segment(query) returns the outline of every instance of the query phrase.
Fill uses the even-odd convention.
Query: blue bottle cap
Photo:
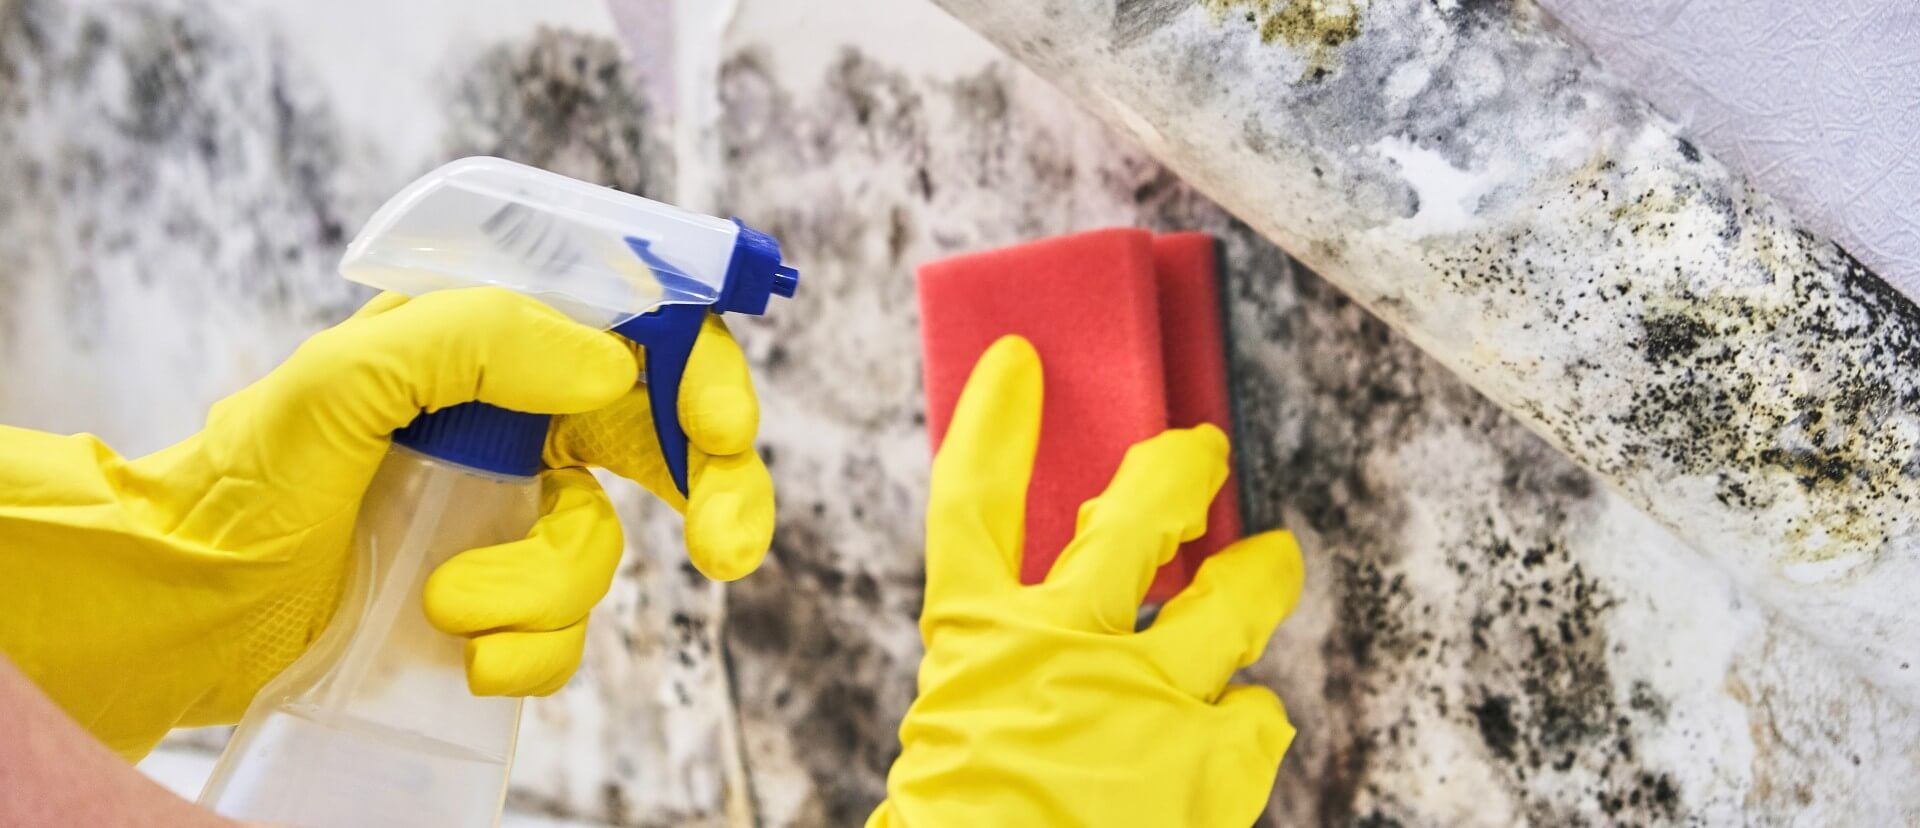
[[[395,443],[436,458],[480,470],[505,475],[532,476],[541,469],[550,415],[518,412],[479,402],[468,402],[419,415],[405,427],[394,432],[392,438]]]

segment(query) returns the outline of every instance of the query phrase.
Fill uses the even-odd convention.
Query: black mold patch
[[[1598,488],[1594,480],[1314,275],[1264,252],[1266,245],[1234,225],[1224,232],[1231,267],[1238,455],[1253,529],[1276,524],[1282,511],[1300,515],[1319,547],[1306,549],[1309,565],[1330,575],[1333,628],[1322,644],[1322,709],[1296,708],[1311,719],[1274,795],[1284,823],[1431,824],[1418,793],[1393,786],[1421,756],[1421,721],[1448,720],[1481,745],[1515,808],[1541,825],[1667,820],[1681,812],[1677,790],[1669,803],[1644,793],[1634,802],[1643,777],[1674,787],[1667,770],[1647,766],[1631,745],[1664,715],[1664,703],[1646,682],[1634,683],[1634,704],[1620,697],[1603,628],[1615,600],[1568,552],[1567,543],[1587,524]],[[1492,489],[1468,493],[1423,491],[1401,478],[1370,473],[1412,441],[1437,432],[1482,446],[1502,464]],[[1460,583],[1443,591],[1409,580],[1402,521],[1410,496],[1469,522],[1470,531],[1452,541],[1444,563]],[[1596,779],[1584,793],[1569,798],[1566,780]],[[1476,681],[1462,688],[1441,677],[1465,674]],[[1303,689],[1284,685],[1285,695],[1296,700]]]
[[[1512,714],[1512,700],[1504,696],[1494,695],[1468,709],[1478,724],[1480,733],[1487,746],[1496,756],[1509,761],[1515,758],[1514,748],[1519,736]]]
[[[1554,211],[1577,210],[1608,216],[1605,226],[1564,222],[1517,231],[1436,260],[1452,288],[1465,292],[1524,297],[1568,343],[1591,343],[1596,351],[1574,365],[1592,367],[1571,374],[1573,397],[1625,397],[1626,403],[1603,412],[1538,408],[1547,428],[1574,456],[1603,473],[1624,478],[1692,476],[1713,479],[1717,500],[1738,515],[1767,510],[1786,499],[1801,502],[1805,516],[1783,530],[1781,553],[1789,560],[1813,560],[1876,549],[1907,526],[1906,507],[1920,489],[1910,472],[1917,453],[1889,424],[1920,419],[1920,386],[1905,369],[1920,362],[1920,310],[1842,250],[1779,226],[1782,216],[1751,190],[1712,194],[1699,182],[1674,179],[1657,169],[1605,161],[1592,165],[1555,195]],[[1634,262],[1598,264],[1583,285],[1552,285],[1535,276],[1534,264],[1570,259],[1597,234],[1646,246]],[[1736,283],[1704,284],[1695,276],[1703,260],[1734,262]],[[1623,339],[1646,367],[1616,365],[1611,346]],[[1637,327],[1637,337],[1607,333],[1608,320]],[[1776,390],[1789,378],[1807,390],[1783,395]]]
[[[1472,353],[1453,322],[1499,325],[1502,349],[1543,352],[1481,369],[1509,406],[1689,538],[1748,536],[1755,566],[1869,561],[1920,527],[1909,506],[1916,493],[1920,383],[1910,375],[1920,323],[1913,306],[1853,260],[1799,228],[1780,207],[1752,192],[1675,136],[1647,105],[1560,38],[1541,31],[1542,16],[1531,3],[1509,3],[1504,25],[1471,26],[1445,4],[1400,0],[1362,4],[1355,35],[1338,45],[1339,68],[1298,78],[1274,74],[1292,60],[1246,37],[1175,37],[1162,30],[1132,52],[1167,55],[1155,75],[1176,88],[1149,91],[1159,101],[1220,101],[1222,78],[1263,77],[1259,107],[1243,109],[1238,131],[1279,180],[1327,167],[1339,187],[1310,189],[1312,206],[1281,224],[1324,264],[1339,263],[1337,239],[1385,227],[1405,204],[1405,179],[1381,142],[1406,141],[1491,184],[1473,209],[1481,230],[1369,244],[1368,253],[1396,262],[1395,245],[1436,251],[1431,265],[1455,293],[1448,318],[1423,318],[1430,283],[1404,274],[1380,283],[1364,271],[1350,274],[1370,305],[1444,342],[1455,358]],[[1346,4],[1207,0],[1227,34],[1244,35],[1277,10],[1340,13]],[[1803,620],[1829,645],[1883,667],[1896,655],[1878,638],[1859,644],[1810,609]],[[1677,313],[1693,318],[1646,352],[1630,347],[1645,319],[1668,320]],[[1695,502],[1698,483],[1717,480],[1721,508]],[[1037,65],[1061,65],[1056,53],[1034,55]],[[1779,393],[1785,384],[1820,389],[1811,394]],[[1583,152],[1538,153],[1536,147],[1565,145]],[[1033,48],[1011,34],[1004,41],[1016,52]],[[1193,159],[1217,177],[1229,167]],[[1798,424],[1816,412],[1822,422],[1808,430]],[[1499,6],[1474,6],[1483,20]]]
[[[1571,560],[1567,541],[1589,526],[1596,483],[1361,308],[1155,164],[1123,152],[1091,158],[1077,154],[1084,136],[1061,135],[1062,114],[1034,103],[1021,81],[999,67],[953,82],[920,82],[850,50],[799,100],[753,51],[731,56],[724,80],[730,208],[759,216],[810,269],[803,325],[765,319],[780,348],[754,351],[766,399],[803,399],[832,432],[779,442],[776,482],[783,492],[838,490],[838,498],[782,500],[780,540],[768,568],[734,587],[729,634],[748,728],[783,728],[792,742],[826,746],[798,760],[813,791],[808,813],[859,814],[881,796],[883,759],[895,750],[891,725],[910,697],[913,661],[882,656],[877,642],[902,631],[917,608],[921,535],[911,492],[924,486],[925,466],[893,466],[876,444],[924,450],[910,268],[926,258],[1111,223],[1212,231],[1223,241],[1236,415],[1235,450],[1250,530],[1281,526],[1289,516],[1318,544],[1306,550],[1308,566],[1328,580],[1334,626],[1323,643],[1287,658],[1325,663],[1325,681],[1298,682],[1286,670],[1266,678],[1287,697],[1302,731],[1279,781],[1269,822],[1284,824],[1433,824],[1417,792],[1392,788],[1422,753],[1412,711],[1485,747],[1474,704],[1507,698],[1508,754],[1479,757],[1522,811],[1602,822],[1598,799],[1666,771],[1616,755],[1613,738],[1634,736],[1653,713],[1612,698],[1618,685],[1601,629],[1615,599]],[[1470,495],[1421,489],[1414,475],[1381,471],[1399,451],[1438,432],[1480,448],[1499,465],[1490,482]],[[1469,525],[1442,554],[1461,584],[1456,597],[1411,580],[1404,525],[1412,497]],[[1605,781],[1575,796],[1542,782],[1585,776]],[[871,714],[839,684],[882,687]],[[864,378],[858,399],[833,382],[822,367]],[[1477,677],[1473,687],[1450,686],[1440,676],[1457,668]],[[829,715],[817,700],[832,696],[857,702]]]
[[[1876,546],[1886,538],[1879,519],[1886,502],[1910,503],[1907,468],[1913,457],[1895,445],[1873,439],[1881,424],[1898,415],[1920,412],[1915,388],[1887,370],[1920,361],[1920,312],[1853,260],[1845,258],[1847,278],[1836,285],[1808,271],[1794,276],[1795,304],[1760,308],[1742,301],[1701,299],[1687,309],[1661,317],[1660,329],[1680,336],[1659,338],[1650,325],[1646,355],[1675,364],[1637,394],[1619,422],[1650,439],[1626,448],[1629,457],[1656,456],[1696,475],[1718,471],[1743,489],[1765,491],[1768,472],[1783,472],[1804,491],[1820,497],[1826,510],[1818,517],[1830,533]],[[1802,337],[1771,339],[1791,363],[1831,377],[1812,391],[1779,406],[1761,403],[1754,392],[1771,377],[1736,360],[1738,342],[1768,323],[1796,328]],[[1734,328],[1719,347],[1676,350],[1673,345],[1694,342],[1693,334],[1718,323]],[[1833,375],[1828,362],[1842,352],[1860,359]],[[1799,316],[1790,324],[1782,316]]]
[[[108,304],[103,293],[137,285],[189,296],[207,294],[238,301],[251,311],[305,325],[342,316],[360,294],[331,272],[345,242],[342,217],[360,206],[344,202],[335,182],[342,157],[337,126],[301,67],[289,65],[264,37],[232,30],[210,7],[191,1],[179,7],[134,2],[98,10],[39,0],[0,4],[0,148],[0,248],[15,274],[0,277],[0,294],[31,273],[58,274],[68,306],[68,333],[86,348]]]
[[[673,191],[673,153],[662,137],[664,128],[641,91],[641,83],[618,43],[610,38],[542,27],[529,40],[498,45],[481,54],[473,65],[450,74],[459,79],[451,95],[450,126],[446,140],[449,156],[480,154],[501,156],[640,195],[669,198]]]
[[[1689,356],[1699,349],[1703,341],[1713,335],[1713,329],[1703,321],[1685,315],[1673,314],[1642,319],[1644,335],[1639,344],[1640,349],[1649,362],[1660,363]]]
[[[1335,147],[1371,148],[1384,139],[1403,139],[1437,153],[1461,170],[1483,170],[1488,160],[1525,143],[1513,125],[1537,123],[1541,110],[1578,112],[1580,119],[1631,130],[1646,121],[1649,112],[1611,97],[1593,97],[1562,66],[1564,46],[1554,37],[1534,37],[1533,4],[1498,0],[1465,0],[1445,5],[1426,0],[1342,3],[1317,0],[1200,0],[1231,33],[1251,28],[1265,42],[1282,44],[1306,56],[1307,68],[1298,79],[1281,78],[1262,87],[1275,110],[1291,113],[1286,122],[1248,127],[1263,134],[1268,151],[1340,171],[1340,185],[1365,202],[1364,215],[1381,215],[1371,202],[1378,197],[1397,210],[1399,199],[1384,193],[1403,178],[1389,160],[1370,152],[1343,152],[1320,163],[1319,153]],[[1170,67],[1195,100],[1211,100],[1219,94],[1220,76],[1240,77],[1251,71],[1233,49],[1219,49]],[[1405,98],[1395,82],[1398,74],[1410,68],[1422,69],[1425,79],[1417,93]]]
[[[1117,44],[1124,45],[1138,40],[1170,22],[1173,17],[1190,7],[1190,0],[1120,0],[1116,5],[1114,17],[1114,39]]]
[[[825,825],[859,824],[884,796],[884,776],[899,748],[894,732],[913,691],[911,665],[898,664],[872,644],[868,616],[849,611],[841,571],[825,563],[832,547],[806,527],[783,529],[781,539],[760,571],[732,586],[726,634],[734,671],[737,702],[747,720],[771,719],[788,730],[798,758],[813,783],[813,809]],[[854,602],[872,607],[855,596]]]
[[[728,634],[743,730],[793,745],[792,765],[777,766],[763,757],[747,756],[750,773],[808,787],[797,821],[803,824],[859,824],[884,795],[885,772],[899,748],[895,731],[913,696],[915,654],[895,655],[884,642],[916,639],[914,620],[920,605],[922,530],[917,518],[925,466],[898,467],[898,440],[925,451],[911,267],[958,224],[940,205],[993,179],[1018,148],[999,129],[1010,103],[994,78],[976,78],[948,89],[920,83],[847,49],[816,79],[803,79],[809,96],[796,101],[789,84],[754,50],[730,55],[721,69],[722,153],[729,169],[720,205],[782,241],[783,254],[802,268],[806,285],[797,297],[741,333],[763,399],[802,407],[826,429],[800,439],[768,440],[779,461],[771,466],[778,491],[831,493],[780,500],[779,533],[767,566],[731,589]],[[945,122],[948,156],[933,156],[932,119],[959,111],[967,117]]]
[[[1695,145],[1690,141],[1684,138],[1676,138],[1675,141],[1677,150],[1686,161],[1690,163],[1698,163],[1701,159],[1701,154]]]
[[[1662,722],[1664,704],[1645,682],[1635,682],[1627,699],[1619,699],[1608,658],[1610,645],[1599,624],[1614,602],[1554,540],[1536,540],[1521,548],[1490,526],[1487,535],[1454,563],[1456,569],[1481,568],[1495,579],[1498,597],[1474,616],[1467,666],[1477,675],[1495,677],[1476,688],[1482,699],[1469,708],[1475,727],[1495,754],[1512,759],[1513,782],[1524,785],[1530,777],[1575,773],[1590,780],[1588,803],[1524,798],[1525,809],[1538,824],[1574,824],[1603,813],[1608,819],[1635,824],[1670,821],[1677,816],[1678,799],[1669,773],[1644,766],[1634,747],[1639,733]],[[1667,796],[1649,798],[1641,789],[1649,785],[1665,788]]]
[[[1457,18],[1483,24],[1511,17],[1516,5],[1515,0],[1454,0],[1448,3],[1443,3],[1438,0],[1430,0],[1434,6]]]

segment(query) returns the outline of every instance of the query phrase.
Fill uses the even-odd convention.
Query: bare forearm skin
[[[0,655],[0,826],[230,826],[235,824],[198,808],[141,774],[90,735],[39,690],[5,657]]]

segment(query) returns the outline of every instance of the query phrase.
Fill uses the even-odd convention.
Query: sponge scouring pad
[[[1127,448],[1169,426],[1186,427],[1209,421],[1231,433],[1213,238],[1200,232],[1155,236],[1140,230],[1110,228],[929,262],[918,270],[929,435],[937,450],[970,370],[987,347],[1002,335],[1019,334],[1031,341],[1041,359],[1044,379],[1043,418],[1034,471],[1028,494],[1021,581],[1038,584],[1072,536],[1079,506],[1105,489]],[[1156,575],[1147,599],[1161,602],[1185,586],[1201,559],[1239,536],[1238,501],[1230,478],[1211,508],[1207,533],[1189,544]]]
[[[1044,381],[1042,426],[1027,502],[1022,581],[1038,584],[1073,535],[1079,505],[1103,491],[1128,447],[1163,430],[1167,417],[1151,234],[1141,230],[1116,229],[1089,232],[939,260],[919,268],[919,292],[929,433],[937,450],[972,366],[990,344],[1005,334],[1018,334],[1030,340],[1041,360]]]

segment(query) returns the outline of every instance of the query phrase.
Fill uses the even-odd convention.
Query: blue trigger
[[[613,331],[645,347],[645,374],[654,427],[663,459],[678,490],[684,495],[688,494],[688,442],[678,416],[678,397],[687,362],[707,310],[706,306],[695,304],[674,304],[661,307],[616,326]]]
[[[613,331],[645,347],[645,374],[654,425],[662,456],[679,492],[689,494],[688,442],[678,416],[678,399],[685,368],[707,312],[763,315],[771,296],[793,297],[800,277],[794,268],[781,264],[779,242],[735,219],[738,235],[720,289],[693,277],[651,251],[649,241],[633,236],[624,237],[628,247],[650,270],[670,303],[613,327]]]

